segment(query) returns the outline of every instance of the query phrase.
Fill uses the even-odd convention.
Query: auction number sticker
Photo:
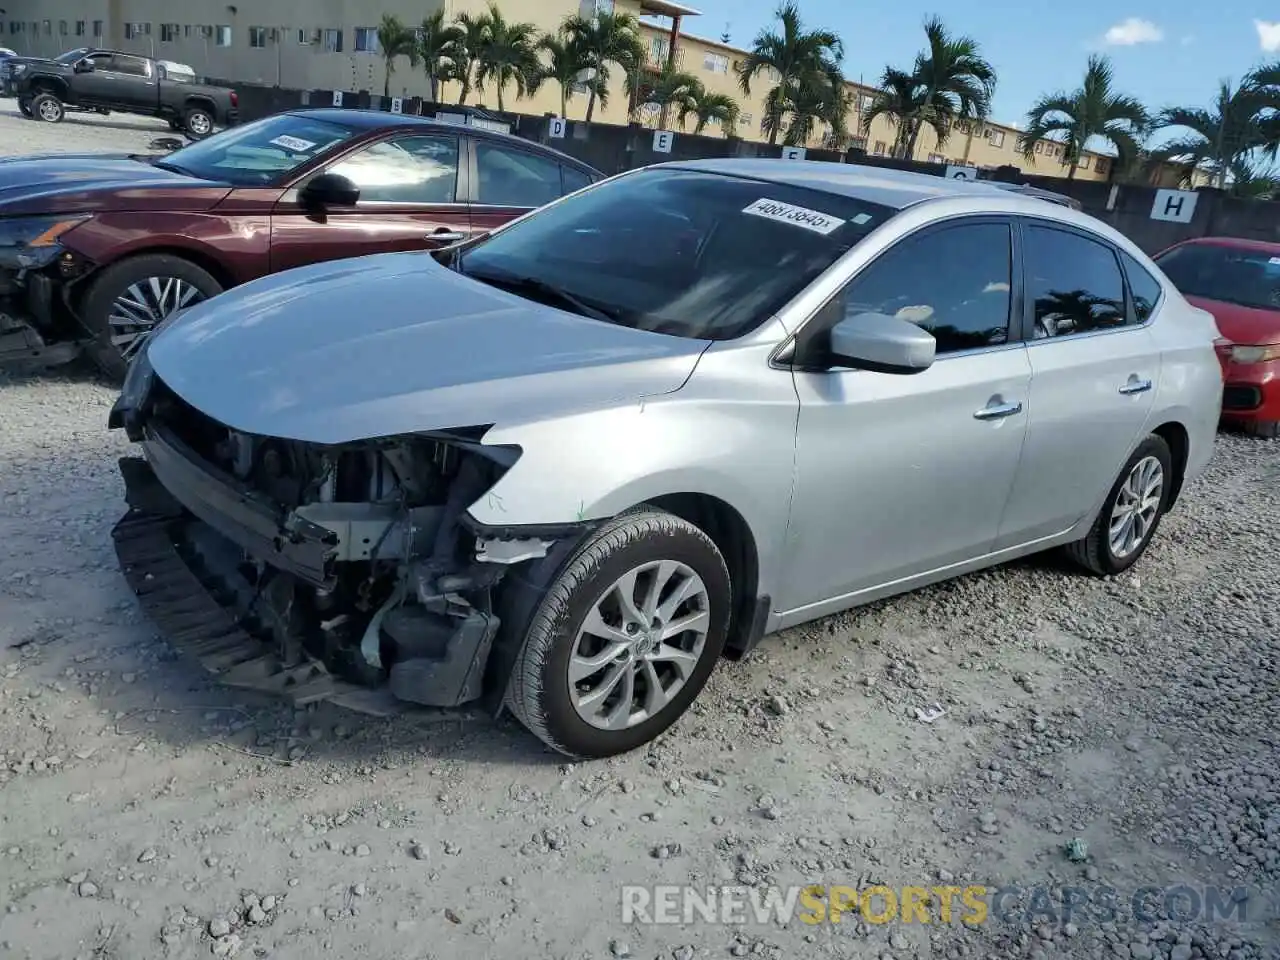
[[[270,141],[271,144],[290,150],[301,152],[308,151],[314,147],[316,143],[286,135],[282,135]]]
[[[845,225],[846,221],[814,210],[766,198],[760,198],[741,212],[746,214],[789,224],[823,235],[828,235]]]

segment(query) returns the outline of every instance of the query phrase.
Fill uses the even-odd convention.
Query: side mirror
[[[95,67],[93,61],[88,59],[83,59],[75,63],[74,72],[79,73],[89,73],[94,71]]]
[[[360,196],[360,190],[349,178],[333,173],[322,173],[309,181],[299,193],[300,204],[309,209],[324,209],[330,207],[348,207],[356,205]]]
[[[880,313],[849,314],[833,326],[830,334],[829,358],[835,364],[881,372],[901,374],[919,373],[932,366],[936,353],[936,341],[932,334],[910,321]]]

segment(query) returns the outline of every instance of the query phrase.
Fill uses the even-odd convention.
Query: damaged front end
[[[77,254],[63,247],[59,241],[64,234],[88,218],[82,215],[28,218],[0,217],[0,366],[21,365],[51,366],[66,363],[78,356],[86,334],[76,319],[71,304],[71,291],[94,266]]]
[[[297,704],[325,700],[373,713],[392,713],[406,703],[451,708],[477,699],[486,691],[485,674],[499,626],[495,591],[510,566],[547,555],[547,539],[489,539],[469,525],[466,512],[520,457],[518,448],[483,445],[483,426],[329,446],[252,435],[232,430],[189,406],[149,372],[143,353],[111,415],[111,427],[124,428],[145,456],[121,458],[129,510],[113,529],[116,549],[126,577],[147,611],[176,646],[191,653],[223,683],[284,695]]]

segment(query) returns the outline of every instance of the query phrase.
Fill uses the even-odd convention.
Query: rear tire
[[[182,128],[190,139],[201,140],[211,135],[214,131],[214,119],[212,115],[207,109],[199,107],[191,107],[184,112],[182,120]]]
[[[615,517],[590,536],[569,560],[547,590],[531,622],[507,686],[505,702],[518,721],[556,751],[581,758],[602,758],[630,751],[659,735],[678,719],[702,690],[724,647],[732,602],[732,587],[726,563],[712,540],[700,529],[678,517],[656,509],[641,509]],[[632,630],[619,583],[628,585],[636,612],[648,618],[649,627]],[[655,581],[666,603],[655,606],[646,602]],[[607,649],[616,656],[604,656],[593,673],[587,664]],[[662,628],[697,623],[675,634]],[[621,719],[608,729],[609,716]],[[585,631],[589,616],[596,627]],[[616,672],[624,678],[610,683]],[[573,665],[578,679],[570,681]],[[594,691],[600,698],[589,704]]]
[[[1171,450],[1163,438],[1152,433],[1141,443],[1125,464],[1088,534],[1080,540],[1066,546],[1066,552],[1074,561],[1096,576],[1115,576],[1133,566],[1145,552],[1156,533],[1168,505],[1174,482]],[[1122,533],[1141,529],[1141,538],[1130,544],[1123,542]],[[1152,492],[1151,487],[1155,473],[1152,463],[1158,465],[1159,490]],[[1148,510],[1137,509],[1144,503],[1152,504]],[[1128,514],[1131,526],[1126,527],[1123,520]],[[1134,492],[1140,495],[1135,507]]]
[[[169,318],[176,311],[217,295],[224,289],[216,278],[192,262],[170,254],[144,254],[124,260],[105,269],[92,283],[82,303],[80,317],[93,338],[85,351],[100,370],[114,381],[122,382],[129,365],[156,323]],[[120,318],[137,319],[133,324],[119,322]],[[141,337],[141,341],[126,340],[130,335]],[[148,312],[155,318],[147,323]],[[113,314],[117,316],[117,323],[112,322]]]
[[[60,123],[65,117],[65,107],[58,97],[50,93],[40,93],[33,98],[30,105],[33,118],[50,123]]]
[[[1238,421],[1239,430],[1247,434],[1261,438],[1272,439],[1280,438],[1280,421]]]

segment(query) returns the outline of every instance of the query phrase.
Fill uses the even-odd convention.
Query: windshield
[[[703,172],[667,168],[645,170],[590,188],[501,231],[459,256],[456,267],[467,276],[567,309],[631,327],[697,339],[733,339],[760,325],[895,211],[889,208],[817,190]]]
[[[1265,310],[1280,310],[1280,257],[1265,251],[1201,243],[1181,246],[1171,250],[1154,261],[1183,295]]]
[[[352,137],[355,131],[338,123],[288,114],[279,114],[245,125],[231,128],[205,140],[194,143],[167,156],[162,165],[200,178],[242,186],[261,186],[272,185],[320,154]]]
[[[81,59],[88,53],[90,48],[77,48],[61,55],[56,58],[56,62],[63,63],[72,63]]]

